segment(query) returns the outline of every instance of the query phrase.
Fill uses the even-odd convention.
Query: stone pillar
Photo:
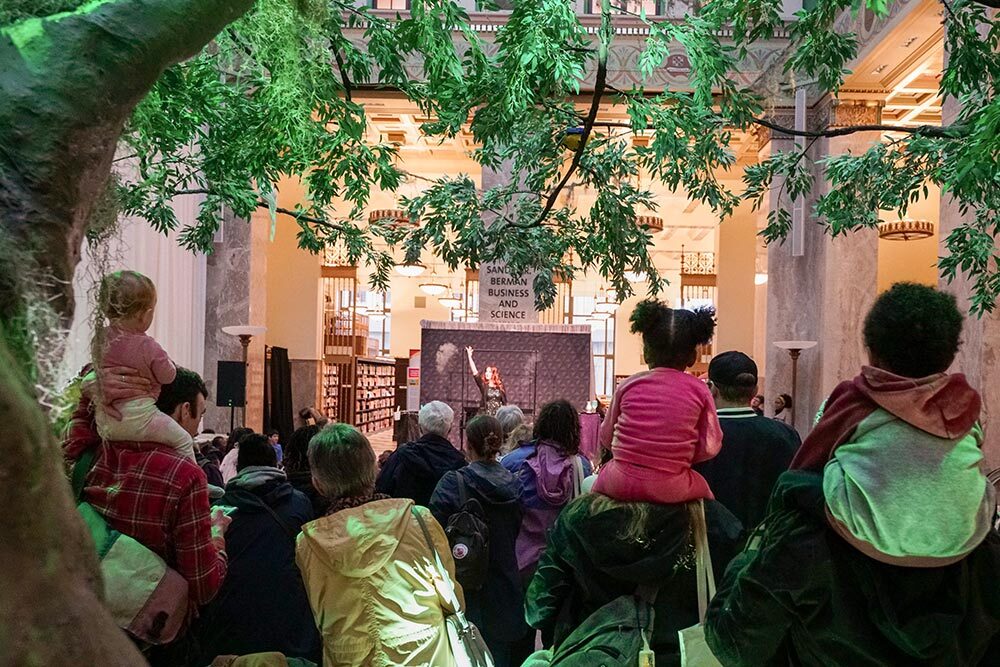
[[[479,271],[479,322],[488,322],[524,324],[538,322],[538,312],[534,307],[533,273],[526,273],[517,280],[508,272],[505,264],[498,262],[481,264]],[[511,161],[502,165],[498,172],[485,166],[482,170],[481,187],[483,191],[510,183],[513,166]],[[485,212],[483,216],[487,226],[498,217],[497,213]]]
[[[217,362],[221,360],[238,361],[242,359],[242,347],[238,339],[223,332],[222,327],[234,325],[266,325],[266,246],[270,222],[266,210],[255,213],[250,222],[237,218],[227,208],[223,214],[220,236],[207,260],[205,335],[205,379],[210,393],[204,427],[227,433],[230,422],[229,409],[215,406],[217,373]],[[248,351],[247,398],[245,425],[259,431],[263,426],[263,388],[264,336],[253,338]],[[240,409],[236,410],[236,425],[240,424]]]
[[[966,314],[962,337],[962,345],[951,371],[965,374],[970,384],[981,393],[983,401],[981,420],[985,430],[984,451],[989,470],[1000,467],[1000,446],[995,441],[1000,435],[1000,426],[993,424],[991,417],[1000,415],[1000,384],[996,380],[1000,375],[1000,310],[978,317],[968,314],[973,283],[968,276],[961,274],[951,283],[939,278],[939,288],[955,295],[958,300],[959,308]],[[954,199],[950,195],[942,194],[940,203],[939,234],[940,252],[942,256],[947,252],[945,242],[950,232],[966,221]],[[952,98],[947,98],[943,108],[943,125],[953,122],[959,110],[958,102]]]
[[[877,271],[877,236],[875,230],[867,229],[831,240],[813,215],[814,200],[828,189],[821,174],[817,172],[814,192],[806,203],[804,255],[793,257],[790,243],[772,245],[768,250],[767,382],[766,399],[791,391],[791,363],[788,353],[773,346],[777,340],[815,340],[818,347],[803,352],[798,363],[798,392],[796,410],[796,428],[804,435],[810,430],[816,412],[829,393],[840,381],[854,377],[867,360],[861,335],[864,317],[876,297]],[[879,122],[878,106],[834,103],[819,106],[813,113],[814,127],[834,127]],[[863,152],[879,137],[878,133],[859,133],[848,136],[816,140],[809,155],[815,163],[827,156]],[[795,150],[794,142],[788,137],[775,135],[770,138],[770,152]],[[772,191],[771,207],[791,205],[786,199],[780,203],[774,200],[778,193]]]
[[[754,282],[757,238],[757,217],[750,204],[746,203],[737,208],[733,215],[720,224],[718,238],[717,267],[717,291],[718,325],[715,348],[717,353],[736,349],[752,356],[755,345],[755,287]]]

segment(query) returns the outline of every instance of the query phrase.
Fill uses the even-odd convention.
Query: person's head
[[[785,410],[791,410],[793,406],[793,399],[789,394],[783,393],[776,396],[773,403],[775,414],[779,414]]]
[[[225,447],[226,441],[226,437],[218,435],[212,439],[211,443],[211,447],[216,450],[221,451]]]
[[[314,486],[320,494],[329,499],[365,496],[372,493],[374,489],[376,472],[376,458],[370,443],[362,433],[352,426],[340,423],[336,423],[327,426],[312,438],[308,447],[308,457]]]
[[[98,293],[98,304],[99,312],[115,325],[138,332],[144,332],[148,330],[152,322],[157,298],[154,284],[147,276],[135,271],[124,270],[104,275]]]
[[[911,283],[897,283],[876,299],[864,322],[863,336],[871,365],[903,377],[920,378],[944,372],[951,366],[959,349],[963,320],[954,297],[928,286]]]
[[[285,470],[290,473],[309,470],[308,456],[307,454],[309,442],[321,430],[320,426],[314,424],[298,428],[292,434],[290,442],[285,445],[283,460]]]
[[[711,391],[717,407],[745,407],[749,405],[756,394],[758,386],[758,371],[756,363],[746,354],[736,351],[728,351],[715,356],[709,364],[708,377],[711,384]]]
[[[754,410],[761,411],[763,410],[765,402],[765,397],[760,394],[756,394],[751,400],[750,405]]]
[[[672,309],[657,299],[646,299],[638,303],[630,318],[632,333],[642,333],[645,359],[651,368],[672,368],[678,370],[684,370],[697,362],[697,348],[710,342],[714,334],[716,324],[714,307],[704,307],[693,310]]]
[[[208,396],[208,390],[202,378],[195,372],[178,366],[174,381],[169,384],[162,386],[156,405],[159,410],[172,418],[193,437],[198,434],[200,425],[206,408],[206,400]]]
[[[418,416],[418,423],[422,433],[435,435],[447,438],[452,426],[454,418],[454,412],[452,408],[444,402],[438,401],[432,401],[421,407]]]
[[[277,455],[267,436],[260,434],[253,433],[243,438],[240,443],[237,456],[237,471],[242,471],[245,467],[258,466],[277,467]]]
[[[632,503],[615,500],[605,495],[597,493],[590,493],[578,498],[574,502],[589,504],[589,515],[593,516],[601,513],[618,509],[623,510],[624,520],[618,527],[619,531],[614,535],[615,539],[625,542],[633,542],[645,547],[648,543],[648,533],[651,504],[636,502]]]
[[[238,447],[243,438],[253,433],[252,429],[244,427],[237,427],[232,430],[228,437],[227,446],[227,450],[231,450],[235,447]]]
[[[517,405],[509,404],[500,407],[496,413],[496,418],[500,423],[503,430],[503,436],[505,440],[515,429],[524,424],[524,415],[522,410]]]
[[[579,416],[577,411],[567,400],[557,400],[543,405],[534,423],[534,438],[546,441],[556,444],[565,454],[575,454],[579,451],[580,441],[580,431]]]
[[[483,372],[483,379],[486,384],[493,387],[503,388],[503,382],[501,376],[497,367],[493,365],[487,365]]]
[[[530,425],[525,423],[523,411],[516,405],[509,404],[500,407],[495,415],[503,428],[504,442],[501,452],[506,453],[516,448],[521,443],[532,439],[532,429]]]
[[[298,414],[300,418],[305,426],[313,425],[317,425],[321,428],[329,422],[329,419],[318,410],[312,407],[308,407],[300,410]]]
[[[504,440],[503,428],[497,418],[487,415],[478,415],[468,422],[465,433],[466,440],[476,460],[486,461],[495,460],[501,450]]]
[[[265,433],[271,445],[278,445],[280,438],[280,433],[275,429],[268,429]]]

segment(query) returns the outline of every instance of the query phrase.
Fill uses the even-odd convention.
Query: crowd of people
[[[177,636],[135,638],[152,665],[203,666],[227,656],[266,655],[284,665],[459,665],[448,621],[463,614],[474,625],[498,667],[550,664],[560,656],[602,648],[598,629],[633,622],[613,615],[623,600],[639,600],[652,611],[642,623],[642,643],[660,665],[682,665],[682,631],[701,624],[708,647],[722,665],[1000,665],[1000,548],[995,491],[984,472],[981,401],[962,375],[948,373],[959,346],[963,320],[952,297],[928,287],[900,283],[879,297],[864,323],[869,365],[834,389],[804,442],[791,426],[761,415],[757,365],[741,351],[714,356],[705,382],[685,373],[715,330],[713,310],[679,311],[653,299],[641,303],[632,317],[633,332],[641,335],[650,370],[629,378],[616,390],[600,431],[601,457],[595,462],[581,454],[579,409],[563,399],[544,404],[529,425],[521,409],[499,398],[464,426],[465,451],[454,446],[457,423],[448,404],[431,400],[419,409],[420,436],[378,460],[367,437],[349,424],[316,422],[299,428],[282,447],[276,434],[239,429],[194,443],[209,392],[196,373],[174,366],[145,333],[156,300],[151,285],[125,271],[108,279],[103,294],[112,314],[101,344],[117,353],[97,363],[64,442],[64,454],[83,481],[78,499],[96,510],[110,526],[152,550],[187,582],[185,617]],[[705,535],[719,589],[706,609],[700,609],[698,534]],[[639,655],[616,655],[607,647],[602,665],[635,665]]]

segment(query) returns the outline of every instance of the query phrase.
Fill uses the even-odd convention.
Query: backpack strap
[[[468,501],[468,492],[465,480],[460,470],[455,470],[456,474],[458,487],[459,501],[459,507],[463,509]]]
[[[260,504],[272,517],[275,521],[282,529],[294,542],[297,538],[298,532],[292,529],[290,525],[272,508],[268,504],[262,500]]]
[[[295,541],[297,537],[298,531],[293,530],[291,526],[272,508],[263,500],[255,497],[257,506],[265,510],[291,539]]]
[[[95,462],[97,454],[97,448],[95,447],[85,451],[74,465],[72,476],[72,487],[74,499],[78,502],[82,500],[83,491],[85,484],[87,474],[91,471]]]

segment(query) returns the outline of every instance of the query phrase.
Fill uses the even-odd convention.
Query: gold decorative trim
[[[908,241],[928,238],[934,235],[935,225],[932,221],[904,219],[893,221],[880,222],[877,226],[879,238],[894,241]]]

